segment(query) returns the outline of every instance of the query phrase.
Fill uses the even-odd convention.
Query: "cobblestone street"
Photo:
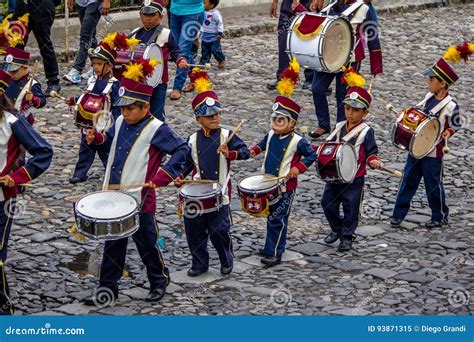
[[[51,99],[45,110],[36,114],[36,127],[53,146],[55,154],[51,168],[33,183],[34,187],[18,197],[18,210],[12,230],[6,267],[17,314],[190,315],[250,314],[263,315],[418,315],[471,315],[474,310],[474,251],[473,146],[472,97],[474,61],[458,63],[455,68],[461,78],[449,92],[460,105],[464,128],[450,139],[450,152],[445,158],[445,186],[450,213],[449,227],[428,230],[422,225],[431,218],[423,184],[414,197],[411,210],[401,228],[391,228],[389,221],[398,188],[398,178],[372,170],[368,170],[362,214],[353,251],[343,254],[321,240],[331,231],[320,206],[324,185],[313,167],[301,176],[290,219],[286,257],[292,259],[270,269],[263,269],[255,255],[264,242],[266,230],[265,220],[251,217],[241,210],[236,188],[236,181],[259,171],[263,158],[233,163],[232,231],[236,261],[233,274],[225,277],[219,273],[219,261],[214,249],[210,247],[212,269],[204,283],[189,283],[185,275],[191,260],[183,230],[177,216],[177,189],[170,187],[159,190],[156,217],[158,221],[165,261],[170,270],[172,283],[163,299],[154,305],[142,301],[148,292],[146,273],[133,241],[129,243],[126,272],[120,283],[120,298],[113,308],[89,308],[78,301],[95,290],[104,245],[93,241],[77,242],[66,231],[73,225],[72,196],[100,190],[103,171],[98,157],[91,170],[92,176],[88,182],[74,186],[67,182],[74,169],[80,142],[79,132],[73,124],[73,115],[60,100]],[[414,105],[423,99],[427,91],[426,79],[420,74],[441,57],[448,46],[461,43],[464,39],[472,41],[474,36],[474,3],[402,13],[385,13],[380,16],[382,49],[384,56],[384,74],[375,80],[373,92],[374,100],[367,120],[375,130],[381,160],[389,167],[402,170],[408,154],[392,146],[390,133],[394,115],[384,108],[389,102],[399,109]],[[217,70],[215,60],[211,78],[224,108],[223,127],[234,128],[241,119],[248,119],[239,135],[250,147],[259,141],[269,129],[269,117],[276,92],[268,91],[265,84],[273,80],[277,64],[277,43],[276,32],[222,40],[227,59],[226,70]],[[191,108],[192,94],[185,94],[178,102],[166,102],[167,123],[182,136],[187,137],[198,128]],[[292,98],[304,107],[298,126],[317,127],[311,91],[301,89],[301,83]],[[80,95],[80,87],[71,86],[62,88],[62,96]],[[330,97],[331,121],[335,123],[335,94]],[[369,59],[363,62],[362,73],[369,79]],[[61,64],[62,75],[70,65]]]

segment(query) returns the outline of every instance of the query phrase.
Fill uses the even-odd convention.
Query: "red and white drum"
[[[219,183],[200,184],[188,184],[183,186],[180,191],[179,196],[180,207],[181,207],[185,217],[195,217],[207,213],[217,211],[223,206],[223,198],[222,189]]]
[[[277,202],[281,198],[282,186],[282,181],[275,179],[275,175],[265,174],[247,177],[243,179],[238,183],[237,188],[239,196],[242,202],[242,209],[246,212],[254,216],[261,217],[267,217],[269,214],[269,206]]]
[[[330,182],[349,183],[353,181],[358,169],[357,156],[353,145],[347,143],[325,142],[320,145],[317,151],[317,155],[316,168],[318,175],[322,180]]]
[[[146,81],[147,84],[154,87],[161,83],[163,73],[164,65],[164,59],[162,49],[158,45],[153,43],[147,46],[140,44],[135,47],[134,51],[130,50],[131,49],[117,51],[117,57],[115,62],[113,71],[114,77],[120,80],[122,79],[123,75],[122,75],[125,70],[125,65],[129,64],[130,62],[135,61],[141,58],[146,59],[151,59],[154,57],[159,63],[155,68],[154,72]]]
[[[439,141],[441,130],[441,125],[439,120],[435,117],[431,117],[422,111],[414,107],[410,107],[405,109],[404,113],[398,117],[392,128],[392,141],[395,146],[401,149],[409,151],[412,156],[418,159],[426,156],[433,150]]]
[[[78,128],[82,128],[87,129],[96,127],[97,125],[103,118],[108,116],[111,107],[110,105],[108,96],[104,95],[99,95],[88,92],[86,92],[79,98],[75,107],[74,114],[75,123]],[[100,127],[98,129],[102,130],[104,128]]]
[[[291,60],[295,56],[301,66],[319,71],[331,73],[337,72],[350,61],[354,46],[354,34],[352,26],[348,20],[344,18],[306,12],[297,15],[292,22],[287,37],[287,51]]]

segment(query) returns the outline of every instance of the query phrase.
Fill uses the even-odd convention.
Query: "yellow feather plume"
[[[105,37],[104,38],[102,42],[106,44],[112,49],[114,49],[114,42],[117,35],[117,32],[113,32],[115,33],[110,34]]]
[[[153,57],[149,60],[149,64],[154,68],[159,64],[161,63],[154,57]]]
[[[27,13],[22,16],[18,18],[18,21],[22,22],[23,24],[28,25],[29,21],[29,13]]]
[[[77,227],[75,223],[68,231],[73,237],[74,239],[78,241],[83,242],[85,241],[85,236],[84,236],[77,231]]]
[[[297,73],[299,73],[300,67],[298,60],[297,61],[296,57],[293,57],[292,61],[289,64],[292,69]]]
[[[140,40],[135,38],[127,38],[126,40],[127,44],[132,51],[134,51],[135,47],[140,43]]]
[[[9,22],[9,18],[13,17],[11,13],[10,15],[6,16],[3,20],[0,25],[1,32],[0,33],[4,33],[9,27],[10,23]]]
[[[469,46],[469,50],[474,54],[474,43],[469,43],[468,46]]]
[[[279,93],[283,96],[291,97],[292,94],[295,88],[295,84],[293,83],[291,79],[287,78],[282,78],[278,83],[276,88]]]
[[[212,84],[209,79],[200,78],[196,80],[194,84],[195,88],[195,90],[199,93],[212,90]]]
[[[352,87],[354,86],[362,88],[365,86],[366,82],[365,78],[360,74],[356,72],[352,72],[350,71],[346,72],[347,68],[343,67],[342,69],[344,73],[343,76],[346,83],[348,87]]]
[[[448,49],[444,55],[443,58],[447,61],[454,63],[458,63],[461,59],[461,56],[459,52],[454,45],[448,48]]]
[[[9,31],[9,44],[11,47],[15,47],[18,45],[22,45],[24,41],[22,36],[20,33],[16,32]]]
[[[126,65],[126,70],[123,74],[123,77],[137,81],[139,81],[144,78],[143,71],[143,67],[141,64],[131,63],[133,64]]]

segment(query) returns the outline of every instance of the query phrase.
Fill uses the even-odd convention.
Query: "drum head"
[[[324,38],[322,55],[327,68],[332,72],[338,71],[343,66],[346,64],[351,53],[353,40],[352,29],[349,23],[343,19],[337,19],[330,23]]]
[[[338,153],[338,168],[340,175],[344,181],[349,182],[353,180],[357,171],[357,157],[353,145],[345,144],[340,147],[341,150]]]
[[[134,197],[125,193],[116,191],[102,191],[83,196],[76,204],[76,210],[81,214],[87,217],[106,220],[109,219],[115,219],[130,215],[137,209],[138,205]]]
[[[279,181],[274,179],[275,175],[263,174],[259,175],[252,176],[242,179],[239,183],[239,187],[244,190],[252,191],[267,190],[277,187],[279,185]]]
[[[430,120],[427,120],[420,125],[416,133],[412,139],[410,151],[415,158],[421,158],[427,155],[435,146],[439,138],[440,130],[440,123],[438,119],[434,118]]]
[[[155,58],[160,64],[157,65],[152,75],[148,79],[147,77],[146,83],[151,86],[154,87],[161,83],[163,73],[164,65],[164,60],[162,50],[157,44],[150,44],[146,49],[144,53],[143,58],[148,59]]]
[[[181,188],[180,193],[185,197],[189,197],[202,198],[211,196],[221,192],[221,186],[217,183],[214,183],[210,184],[189,184],[185,185]]]

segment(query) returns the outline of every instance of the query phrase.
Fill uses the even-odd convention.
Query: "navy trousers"
[[[230,231],[231,220],[230,215],[230,209],[228,205],[224,205],[219,211],[213,212],[191,217],[190,215],[184,214],[184,222],[187,241],[192,257],[192,268],[198,270],[204,270],[209,267],[208,240],[210,239],[212,244],[218,253],[221,265],[227,267],[233,265],[233,249]]]
[[[142,261],[146,267],[147,274],[150,284],[150,289],[162,288],[166,288],[170,281],[169,272],[164,263],[163,257],[157,244],[158,232],[158,228],[156,224],[154,213],[140,213],[140,227],[132,236],[137,248]],[[101,266],[100,277],[100,286],[110,288],[118,296],[118,283],[123,273],[124,268],[128,242],[128,238],[124,238],[117,240],[105,242],[104,255]]]
[[[442,158],[426,157],[417,159],[410,155],[408,155],[407,161],[404,169],[404,173],[399,188],[393,214],[393,218],[400,219],[404,219],[409,210],[411,201],[417,190],[421,180],[423,178],[429,205],[432,211],[432,220],[438,222],[448,219],[449,209],[446,203],[444,186],[442,181],[443,163]]]
[[[278,257],[281,257],[285,250],[286,241],[288,225],[288,220],[290,213],[292,202],[296,191],[282,192],[282,196],[278,202],[270,206],[270,213],[267,219],[267,232],[265,244],[263,251],[265,254]]]
[[[103,149],[102,145],[88,144],[84,134],[81,134],[81,141],[79,153],[79,158],[76,164],[76,167],[73,176],[82,179],[82,180],[87,179],[87,174],[94,161],[96,153],[98,154],[105,168],[107,162],[108,156],[108,151]]]
[[[161,83],[153,89],[152,95],[150,99],[150,111],[153,116],[165,123],[165,109],[164,111],[166,98],[167,84],[165,83]]]
[[[221,42],[220,40],[216,40],[211,42],[206,42],[202,41],[201,46],[202,58],[201,56],[200,64],[203,65],[210,62],[211,56],[213,56],[219,62],[220,62],[225,60],[225,56],[223,52],[222,53]]]
[[[343,103],[347,90],[347,86],[342,83],[342,72],[336,73],[330,73],[314,71],[312,82],[312,86],[313,102],[315,107],[315,111],[319,127],[329,132],[331,131],[331,127],[328,102],[326,97],[326,93],[335,77],[336,81],[336,91],[335,93],[337,105],[337,122],[345,120],[344,103]],[[360,62],[351,63],[356,70],[360,70]]]
[[[11,315],[14,311],[13,303],[10,297],[10,293],[5,271],[5,264],[7,256],[7,249],[9,237],[13,219],[13,215],[15,211],[16,202],[14,198],[8,201],[1,201],[0,204],[0,273],[0,304],[1,306],[0,315]]]
[[[364,177],[358,177],[351,183],[327,183],[322,197],[321,204],[325,215],[328,221],[332,231],[339,234],[341,240],[350,240],[355,232],[358,225],[360,209],[360,205],[363,198],[363,189],[365,181]],[[343,216],[340,215],[340,207],[342,203]]]

